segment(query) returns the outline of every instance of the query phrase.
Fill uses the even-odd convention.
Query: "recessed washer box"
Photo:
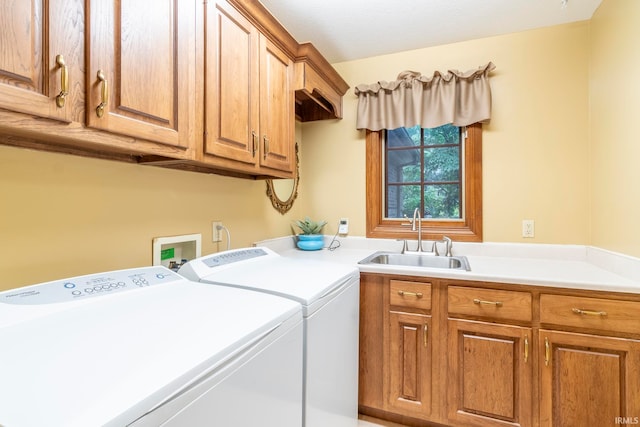
[[[172,269],[172,262],[179,266],[183,260],[190,260],[201,257],[201,234],[191,234],[189,235],[184,235],[164,237],[158,237],[153,239],[153,247],[152,251],[153,265],[162,265]]]

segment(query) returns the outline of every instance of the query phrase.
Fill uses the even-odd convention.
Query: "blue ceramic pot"
[[[306,250],[319,250],[323,248],[324,244],[324,236],[321,234],[315,234],[309,235],[299,234],[298,237],[297,245],[299,249]]]

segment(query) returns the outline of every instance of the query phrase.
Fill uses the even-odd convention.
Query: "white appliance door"
[[[341,292],[306,319],[306,356],[307,360],[305,389],[306,393],[306,404],[305,411],[306,427],[357,427],[358,401],[358,354],[359,332],[359,279],[354,279]]]
[[[298,318],[293,325],[284,325],[261,338],[225,362],[222,367],[207,375],[161,404],[145,416],[133,423],[130,427],[197,427],[201,426],[266,427],[300,427],[302,422],[302,376],[303,370],[301,353],[303,336],[302,321]]]
[[[185,280],[96,298],[91,302],[0,328],[0,426],[38,427],[46,425],[77,427],[104,425],[123,426],[138,418],[173,393],[200,376],[202,372],[222,361],[289,319],[302,321],[300,305],[290,300],[228,287],[215,287]]]

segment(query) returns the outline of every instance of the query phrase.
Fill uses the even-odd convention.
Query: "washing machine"
[[[215,287],[189,281],[167,268],[159,266],[106,272],[61,280],[0,292],[0,425],[4,427],[169,426],[298,427],[302,424],[303,326],[301,305],[289,299],[235,288]]]
[[[286,298],[302,304],[304,324],[304,427],[352,427],[357,426],[359,314],[359,272],[357,268],[344,264],[284,257],[266,247],[252,247],[217,253],[192,260],[182,266],[178,273],[191,280],[257,291]]]

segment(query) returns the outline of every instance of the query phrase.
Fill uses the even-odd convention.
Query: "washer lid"
[[[246,262],[238,262],[225,268],[207,267],[206,262],[206,257],[190,261],[187,265],[194,263],[193,269],[180,270],[179,274],[190,272],[195,274],[199,277],[189,277],[193,280],[234,286],[266,292],[293,299],[306,306],[311,305],[359,276],[358,269],[349,265],[322,261],[288,258],[280,256],[266,256],[252,259]]]
[[[26,427],[50,425],[73,427],[112,425],[125,425],[143,415],[198,375],[240,351],[244,345],[278,327],[286,328],[301,320],[301,306],[293,301],[265,294],[224,287],[217,287],[182,280],[98,299],[0,328],[0,425]]]

